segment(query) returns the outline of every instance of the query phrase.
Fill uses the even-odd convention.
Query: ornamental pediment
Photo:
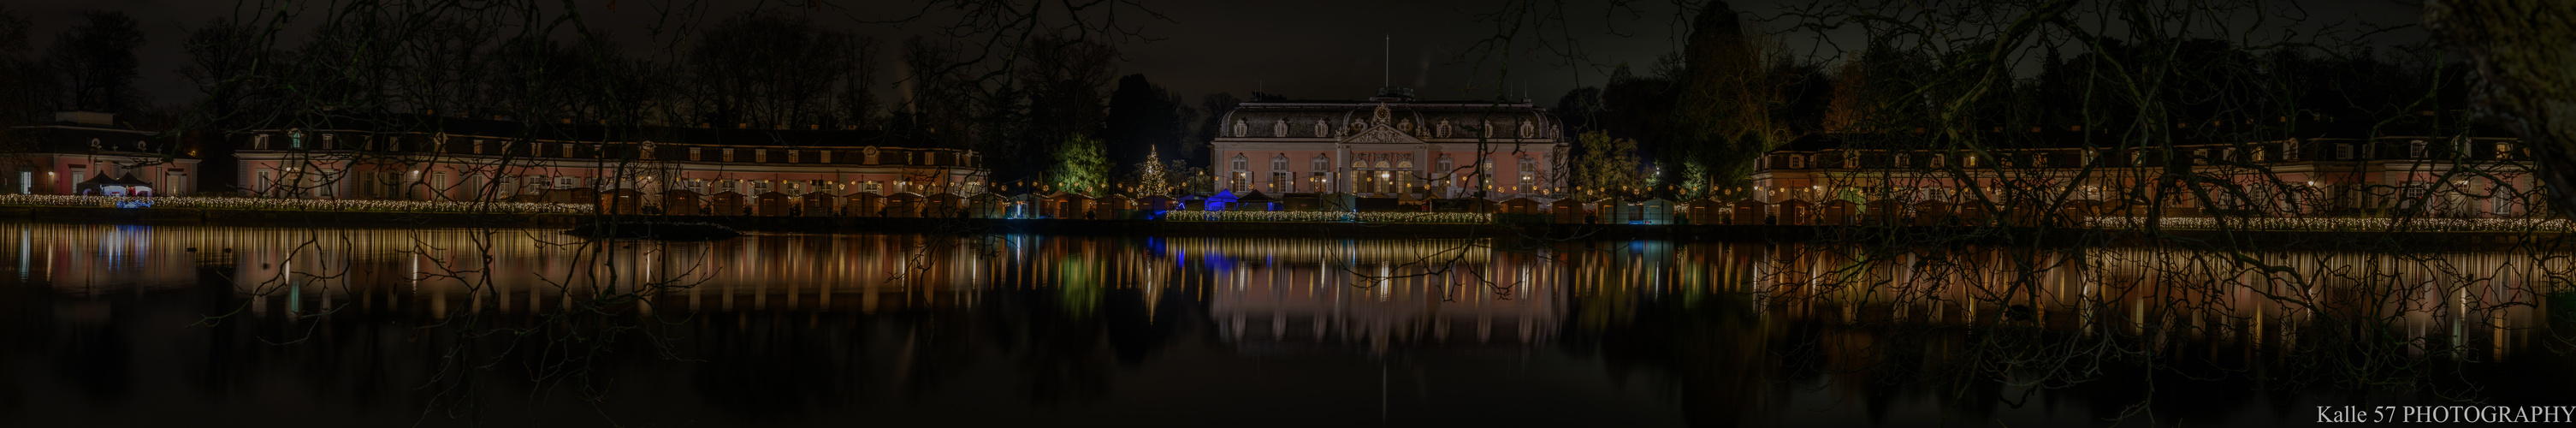
[[[1422,140],[1395,129],[1384,123],[1377,123],[1365,130],[1343,139],[1341,143],[1403,144],[1423,144]]]

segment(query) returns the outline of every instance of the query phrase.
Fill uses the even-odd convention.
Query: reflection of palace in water
[[[302,317],[342,311],[436,318],[473,307],[504,314],[560,311],[587,300],[635,292],[638,312],[980,310],[983,297],[996,290],[1049,290],[1053,303],[1083,314],[1110,299],[1140,299],[1150,318],[1158,305],[1200,305],[1220,336],[1248,351],[1358,346],[1375,352],[1395,346],[1538,346],[1569,329],[1598,330],[1629,323],[1639,308],[1665,300],[1753,302],[1740,311],[1767,317],[1848,322],[1877,319],[1938,325],[2010,318],[2087,334],[2145,334],[2287,344],[2319,309],[2395,321],[2411,336],[2454,338],[2499,352],[2530,340],[2525,330],[2546,314],[2533,308],[2553,275],[2568,275],[2568,262],[2509,251],[2392,254],[2360,252],[2248,252],[2242,257],[2287,269],[2250,268],[2231,256],[2176,250],[2097,248],[2072,253],[1960,247],[1875,257],[1825,245],[1576,241],[1533,246],[1490,239],[1375,240],[893,235],[756,235],[719,243],[587,243],[548,231],[106,226],[18,224],[15,244],[0,247],[16,264],[15,277],[67,297],[170,291],[227,282],[246,313],[263,317]]]
[[[1566,308],[1560,282],[1551,280],[1558,270],[1544,260],[1545,253],[1499,252],[1491,248],[1492,240],[1355,240],[1190,238],[1165,241],[1162,250],[1175,258],[1188,259],[1192,253],[1214,266],[1209,311],[1225,336],[1242,343],[1366,343],[1370,349],[1382,351],[1391,343],[1541,344],[1552,335]]]

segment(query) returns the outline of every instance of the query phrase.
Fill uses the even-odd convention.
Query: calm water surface
[[[2140,249],[2061,251],[1967,247],[1878,255],[1820,245],[1636,241],[1539,243],[1491,239],[1372,240],[912,235],[756,235],[720,243],[587,243],[544,230],[270,228],[0,223],[0,426],[650,425],[677,426],[1021,425],[1706,426],[1757,425],[2275,425],[2313,422],[2317,405],[2409,405],[2469,396],[2499,404],[2575,405],[2544,290],[2567,267],[2511,250],[2388,255],[2315,251],[2249,255],[2297,269],[2272,273],[2217,267],[2204,255]],[[2263,300],[2258,293],[2315,295],[2387,310],[2393,331],[2430,346],[2352,355],[2430,367],[2448,380],[2355,388],[2297,349],[2349,331],[2314,326],[2321,310]],[[2448,284],[2375,295],[2371,283]],[[2082,380],[2021,383],[1974,373]],[[2015,335],[1970,327],[2004,322]],[[1983,298],[2029,305],[1961,305]],[[1972,284],[2027,284],[2001,291]]]

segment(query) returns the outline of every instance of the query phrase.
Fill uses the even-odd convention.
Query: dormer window
[[[1799,155],[1788,155],[1789,165],[1788,169],[1804,169],[1806,164],[1805,160],[1805,156]]]
[[[734,155],[735,149],[729,148],[720,149],[720,160],[724,162],[732,162],[736,159]]]
[[[2266,148],[2260,147],[2255,147],[2251,153],[2251,162],[2265,162],[2267,159],[2267,152]]]
[[[1933,154],[1930,160],[1930,168],[1946,168],[1946,154]]]
[[[1436,138],[1449,138],[1453,127],[1449,120],[1443,119],[1436,128]]]
[[[483,154],[485,149],[485,139],[473,139],[471,149],[473,154]]]
[[[2207,164],[2208,153],[2208,149],[2196,149],[2191,152],[2192,162],[2195,165]]]
[[[2409,158],[2427,158],[2428,143],[2423,140],[2412,140],[2409,144]]]
[[[268,149],[270,138],[270,136],[263,134],[254,137],[253,148],[256,149],[263,150]]]
[[[561,144],[562,157],[574,157],[575,145],[570,143]]]
[[[1249,132],[1247,120],[1239,119],[1233,124],[1232,135],[1237,137],[1246,136]]]
[[[1845,152],[1841,157],[1842,169],[1857,169],[1857,162],[1858,158],[1857,154]]]
[[[800,150],[796,149],[789,149],[787,152],[787,163],[796,163],[800,162]]]
[[[2099,154],[2099,152],[2091,150],[2082,151],[2081,164],[2088,167],[2094,165]]]
[[[641,143],[639,149],[639,158],[646,160],[651,160],[657,158],[657,143],[648,140]]]
[[[1896,168],[1905,168],[1909,167],[1910,156],[1903,153],[1897,153],[1891,155],[1893,162],[1893,166]]]
[[[698,147],[689,147],[687,150],[687,156],[689,161],[702,161],[702,148]]]
[[[1494,136],[1493,129],[1494,127],[1492,122],[1489,120],[1481,123],[1480,126],[1480,138],[1486,138],[1490,139]]]
[[[1272,131],[1273,137],[1279,137],[1283,138],[1288,136],[1288,122],[1284,119],[1280,119],[1273,123]]]
[[[2499,142],[2494,144],[2495,158],[2501,160],[2512,159],[2513,151],[2513,147],[2508,143]]]
[[[1536,138],[1536,129],[1534,121],[1528,121],[1521,121],[1518,134],[1519,134],[1520,138]]]
[[[2283,145],[2284,150],[2282,155],[2281,160],[2286,161],[2298,161],[2300,156],[2301,148],[2301,144],[2296,141],[2292,141]]]
[[[1313,125],[1313,137],[1328,137],[1330,132],[1327,122],[1319,119]]]
[[[2336,149],[2336,155],[2338,160],[2349,160],[2353,159],[2353,145],[2348,143],[2338,143],[2335,145]]]

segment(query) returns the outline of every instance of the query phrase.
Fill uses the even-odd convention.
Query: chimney
[[[58,122],[69,122],[86,125],[107,126],[114,126],[113,118],[114,114],[110,113],[75,111],[66,112],[56,112],[54,120]]]

